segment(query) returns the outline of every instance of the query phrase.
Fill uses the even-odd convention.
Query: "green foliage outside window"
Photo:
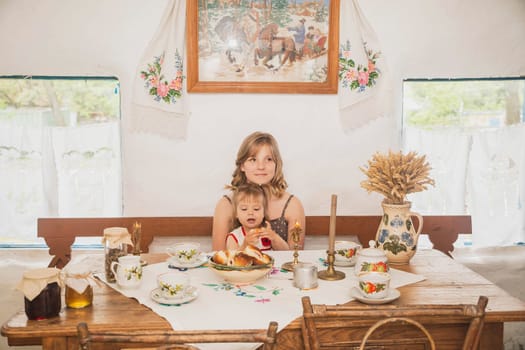
[[[512,79],[464,80],[404,81],[403,101],[404,117],[405,125],[428,128],[440,126],[486,127],[506,125],[518,123],[523,120],[525,84],[525,78]]]
[[[118,80],[114,78],[41,78],[36,77],[30,78],[9,77],[0,79],[0,111],[3,111],[0,118],[7,118],[14,117],[18,110],[52,110],[54,117],[55,125],[66,125],[67,116],[63,115],[65,110],[69,113],[76,113],[78,124],[109,121],[119,119],[120,109],[119,86]]]

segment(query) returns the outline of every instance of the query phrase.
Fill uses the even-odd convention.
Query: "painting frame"
[[[199,24],[200,20],[199,5],[202,0],[187,0],[187,25],[186,29],[187,49],[187,91],[191,93],[283,93],[310,94],[338,94],[338,63],[339,41],[339,12],[340,0],[324,0],[328,5],[328,33],[326,33],[326,41],[327,47],[323,53],[326,57],[326,65],[323,65],[323,81],[261,81],[241,79],[237,80],[217,80],[200,77],[200,72],[204,70],[200,65],[202,60],[200,56],[199,47],[200,40],[199,35]],[[276,74],[276,70],[268,72],[269,75]],[[266,79],[272,79],[272,77],[262,76]]]

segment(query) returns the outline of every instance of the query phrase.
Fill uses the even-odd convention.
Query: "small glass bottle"
[[[105,249],[105,273],[106,281],[110,283],[116,282],[116,279],[112,270],[111,269],[112,262],[118,262],[118,258],[122,256],[127,255],[128,249],[128,245],[132,245],[131,238],[127,228],[117,227],[113,227],[104,229],[104,233],[103,242]]]
[[[30,270],[24,272],[22,280],[16,288],[20,290],[24,293],[25,312],[29,320],[40,320],[55,317],[59,315],[61,308],[61,290],[59,274],[60,270],[53,268],[44,268],[40,269]]]
[[[67,307],[72,308],[83,308],[91,305],[93,300],[93,289],[91,283],[92,274],[88,267],[83,265],[77,264],[79,265],[68,266],[65,272],[65,302]]]

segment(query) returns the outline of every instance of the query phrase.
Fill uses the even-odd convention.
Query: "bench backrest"
[[[139,222],[141,226],[141,251],[147,253],[154,237],[201,236],[211,236],[212,228],[212,216],[205,217],[139,217],[43,218],[38,218],[38,237],[43,237],[49,248],[49,254],[54,257],[48,266],[63,268],[71,258],[71,247],[77,237],[85,237],[102,236],[104,228],[111,227],[127,227],[131,233],[134,222]],[[470,216],[423,216],[423,233],[428,235],[435,248],[447,254],[453,250],[453,244],[457,239],[459,233],[471,233],[472,229]],[[356,235],[364,247],[368,247],[368,242],[374,239],[382,216],[374,215],[372,216],[338,216],[336,222],[336,235]],[[330,216],[306,216],[305,235],[328,235]]]

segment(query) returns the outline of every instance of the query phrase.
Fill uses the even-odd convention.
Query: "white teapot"
[[[369,243],[370,248],[360,249],[357,253],[357,260],[354,269],[355,274],[358,275],[363,272],[389,272],[388,260],[383,250],[376,248],[376,242],[372,239]]]
[[[142,266],[140,260],[140,256],[136,255],[127,255],[118,258],[118,262],[112,262],[110,267],[114,274],[116,279],[117,284],[121,287],[126,288],[134,288],[139,286],[142,280]]]

